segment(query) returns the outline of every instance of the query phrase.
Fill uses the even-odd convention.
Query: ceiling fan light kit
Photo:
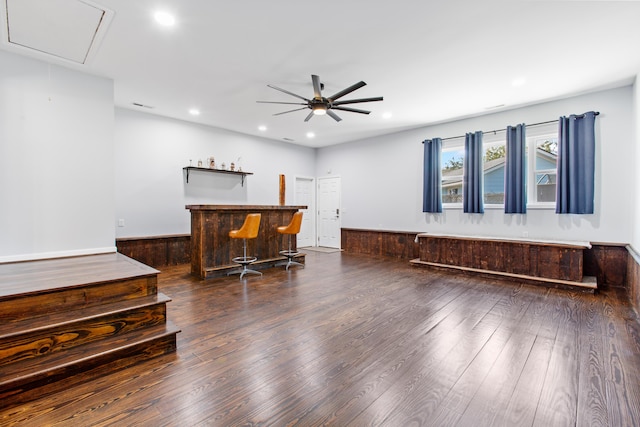
[[[272,85],[267,86],[300,99],[305,102],[286,102],[264,101],[256,101],[260,103],[287,104],[292,105],[302,105],[303,107],[274,114],[279,115],[301,110],[310,109],[311,111],[304,120],[305,122],[311,119],[315,115],[328,115],[338,122],[342,120],[333,110],[337,110],[365,114],[370,114],[370,111],[347,107],[342,105],[369,102],[382,101],[384,97],[373,97],[339,101],[340,98],[366,85],[365,81],[361,81],[327,98],[323,97],[321,92],[324,87],[318,75],[311,75],[314,92],[314,97],[309,99],[286,90]]]
[[[327,107],[325,105],[321,104],[315,104],[312,108],[314,114],[317,115],[326,115],[327,111]]]

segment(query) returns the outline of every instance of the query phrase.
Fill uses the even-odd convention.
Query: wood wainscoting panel
[[[592,243],[592,248],[584,250],[584,275],[596,276],[599,284],[603,286],[623,287],[627,287],[627,272],[628,252],[625,244],[603,243]]]
[[[418,257],[418,244],[415,240],[417,232],[390,231],[341,228],[341,248],[346,252],[357,254],[364,254],[404,260],[409,260]]]
[[[637,315],[640,315],[640,255],[635,252],[630,246],[627,246],[628,253],[626,275],[626,279],[628,288],[628,292],[631,303]]]
[[[189,234],[184,235],[178,235],[156,236],[142,237],[120,238],[116,239],[116,245],[118,252],[145,264],[156,268],[158,267],[184,264],[189,263],[191,258],[191,238]]]
[[[541,243],[528,241],[518,241],[493,239],[466,238],[454,236],[445,236],[422,234],[419,237],[419,247],[420,261],[443,265],[462,267],[493,272],[500,272],[576,282],[583,281],[583,247],[577,246]]]

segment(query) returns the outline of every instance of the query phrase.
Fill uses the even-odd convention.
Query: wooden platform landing
[[[115,253],[90,256],[0,264],[0,408],[31,400],[44,394],[64,389],[70,385],[103,375],[146,359],[175,351],[178,328],[166,320],[166,304],[171,299],[157,292],[157,279],[158,271],[120,254]]]

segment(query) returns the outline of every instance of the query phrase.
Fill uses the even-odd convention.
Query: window
[[[441,169],[442,175],[442,204],[462,204],[463,165],[464,153],[464,138],[460,139],[456,139],[443,142],[441,159],[442,163]]]
[[[558,140],[557,131],[554,133],[527,138],[527,149],[529,172],[527,178],[528,183],[527,200],[527,204],[551,205],[555,206],[556,195]],[[535,159],[534,163],[529,159]]]
[[[527,206],[555,207],[556,194],[558,139],[556,123],[540,126],[534,126],[527,128],[526,151]],[[505,132],[499,132],[496,136],[493,132],[485,134],[483,138],[484,160],[484,206],[504,206],[504,180],[506,153]],[[442,150],[442,203],[451,207],[462,204],[463,180],[464,137],[443,141]]]

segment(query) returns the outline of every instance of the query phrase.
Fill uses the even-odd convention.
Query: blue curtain
[[[423,141],[424,147],[423,185],[423,212],[442,213],[441,187],[441,152],[442,140],[438,138]]]
[[[525,124],[519,124],[515,127],[507,126],[506,145],[505,184],[505,213],[514,214],[521,214],[526,213],[526,168],[525,155],[526,151],[525,146]]]
[[[463,211],[466,213],[484,213],[483,194],[483,153],[482,140],[483,133],[480,131],[473,133],[467,133],[465,137],[465,155],[463,165]]]
[[[559,117],[559,133],[557,171],[556,206],[556,213],[583,214],[594,214],[594,183],[595,161],[595,117],[598,113],[592,111],[581,115],[572,115],[568,117]]]

